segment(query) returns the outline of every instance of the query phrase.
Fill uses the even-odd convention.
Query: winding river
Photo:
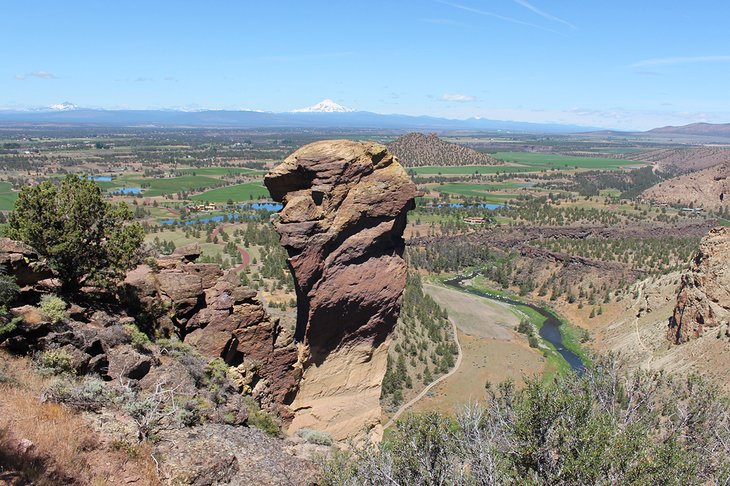
[[[470,288],[464,287],[463,282],[474,277],[474,275],[469,276],[462,276],[447,280],[444,283],[449,286],[478,296],[496,301],[503,302],[515,306],[525,306],[534,310],[547,319],[539,330],[539,335],[544,339],[552,344],[573,370],[580,374],[585,370],[585,366],[580,357],[565,347],[563,341],[560,331],[561,321],[553,313],[546,309],[532,304],[511,299],[506,297],[493,295]]]

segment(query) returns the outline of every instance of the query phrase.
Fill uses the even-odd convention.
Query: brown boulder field
[[[679,344],[701,336],[706,331],[720,326],[719,333],[727,335],[730,331],[729,327],[730,319],[730,228],[719,227],[712,230],[701,242],[700,248],[692,261],[688,270],[683,274],[675,308],[669,324],[667,338],[674,343]]]
[[[315,142],[299,149],[266,176],[265,183],[274,199],[285,206],[273,223],[288,254],[297,294],[297,322],[295,339],[304,345],[301,359],[304,373],[293,407],[296,414],[291,429],[310,427],[330,432],[337,439],[359,434],[364,427],[378,434],[380,413],[379,399],[381,382],[386,369],[386,352],[388,339],[399,315],[401,297],[406,281],[403,234],[407,211],[413,208],[416,189],[403,168],[384,146],[375,143],[339,140]]]

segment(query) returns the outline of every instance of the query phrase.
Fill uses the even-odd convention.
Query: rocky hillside
[[[434,133],[427,135],[414,132],[400,137],[388,145],[388,149],[396,156],[401,164],[406,167],[437,166],[484,165],[496,165],[504,163],[488,155],[460,145],[443,141]]]
[[[655,163],[657,171],[666,174],[680,174],[697,171],[711,167],[730,161],[730,149],[722,147],[701,147],[658,149],[642,153],[640,159],[647,162]]]
[[[730,337],[730,228],[719,227],[712,230],[703,240],[697,253],[693,259],[688,270],[682,275],[680,288],[667,333],[668,339],[674,343],[680,344],[707,334],[723,339]]]
[[[591,324],[592,347],[599,352],[619,352],[623,360],[632,367],[666,372],[682,376],[699,375],[716,385],[725,393],[730,393],[730,383],[727,379],[728,359],[730,348],[730,332],[727,324],[730,305],[727,263],[730,255],[728,228],[718,228],[710,232],[702,243],[702,248],[689,263],[689,268],[660,276],[652,276],[634,283],[623,300],[607,305],[605,315]]]
[[[662,182],[644,191],[643,197],[656,202],[667,204],[678,204],[717,211],[730,209],[730,161],[700,171],[682,175]]]
[[[4,306],[0,308],[0,424],[0,473],[35,484],[277,484],[309,484],[316,473],[313,465],[286,452],[287,443],[268,436],[281,436],[280,427],[290,418],[286,406],[298,386],[297,353],[293,341],[264,310],[254,291],[244,286],[233,272],[223,273],[218,265],[194,263],[201,251],[197,246],[182,248],[169,257],[152,258],[129,273],[118,293],[99,289],[86,291],[69,302],[48,292],[55,287],[51,275],[29,246],[0,238],[0,266],[3,270]],[[13,292],[8,277],[23,287]]]
[[[401,296],[406,283],[406,264],[403,258],[404,242],[402,236],[406,223],[406,212],[413,208],[417,189],[401,166],[383,145],[343,141],[321,141],[300,148],[266,176],[265,183],[274,199],[285,204],[274,225],[289,256],[289,263],[296,283],[297,307],[296,341],[303,343],[300,360],[304,375],[292,406],[294,413],[291,431],[306,427],[327,431],[337,439],[356,436],[366,428],[376,440],[381,435],[379,398],[386,367],[388,342],[400,310]]]

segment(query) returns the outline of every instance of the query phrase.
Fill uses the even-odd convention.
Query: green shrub
[[[106,285],[124,277],[124,272],[135,263],[138,249],[144,239],[144,230],[140,224],[133,222],[133,213],[125,203],[113,205],[108,202],[97,185],[91,179],[70,174],[60,181],[48,180],[34,186],[26,185],[19,194],[8,222],[8,233],[10,237],[27,243],[45,258],[60,280],[63,293],[76,293],[85,285],[91,284]]]
[[[521,320],[517,328],[517,331],[522,334],[529,335],[533,334],[534,333],[534,329],[532,325],[529,320],[524,319],[522,320]]]
[[[538,348],[539,346],[539,339],[533,334],[532,334],[528,336],[528,342],[530,347],[533,348]]]
[[[0,266],[0,305],[8,304],[12,302],[17,298],[20,291],[19,287],[12,276],[6,274],[5,266]]]
[[[261,411],[249,413],[248,424],[261,430],[268,435],[272,437],[281,437],[281,428],[277,419],[267,412]]]
[[[210,410],[210,403],[201,397],[197,396],[186,401],[176,415],[176,419],[181,426],[190,427],[204,422]]]
[[[692,375],[674,379],[661,371],[625,371],[614,356],[594,358],[583,375],[571,374],[543,382],[539,377],[527,379],[524,388],[517,390],[513,383],[507,381],[496,388],[488,387],[485,403],[467,405],[453,419],[437,412],[409,415],[395,424],[378,447],[364,446],[324,461],[319,485],[363,484],[456,485],[508,485],[649,484],[678,485],[727,484],[730,474],[730,411],[727,398],[720,396],[717,388]]]
[[[330,446],[334,443],[330,435],[325,432],[320,431],[308,428],[303,428],[296,431],[296,435],[302,438],[308,443],[319,445]]]
[[[281,426],[278,420],[273,415],[261,410],[259,406],[252,397],[243,397],[242,403],[249,411],[248,424],[261,430],[268,435],[272,437],[281,437]]]
[[[39,308],[43,316],[50,320],[53,324],[60,322],[66,318],[66,311],[67,305],[62,299],[54,295],[46,294],[41,297]]]
[[[15,317],[8,322],[4,324],[0,324],[0,342],[8,337],[16,330],[18,326],[22,321],[22,317]]]
[[[156,339],[155,344],[160,348],[161,352],[175,358],[179,358],[186,355],[197,354],[194,348],[188,344],[175,338],[170,339],[166,338]]]
[[[62,403],[67,405],[76,410],[83,411],[97,411],[106,405],[112,402],[114,394],[99,377],[84,377],[81,381],[65,379],[56,380],[44,390],[42,396],[46,399],[58,403]]]
[[[143,332],[134,324],[130,324],[125,326],[126,330],[130,334],[132,346],[139,350],[145,349],[149,345],[151,344],[151,341],[147,335]]]
[[[75,374],[75,369],[73,365],[73,358],[66,350],[60,349],[56,349],[41,353],[38,359],[38,365],[41,371],[53,374],[62,374],[66,373],[71,374]]]

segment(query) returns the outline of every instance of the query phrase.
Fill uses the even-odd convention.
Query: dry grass
[[[75,484],[106,485],[123,483],[125,479],[138,478],[137,484],[159,484],[148,445],[143,444],[130,451],[111,450],[104,445],[101,438],[80,415],[62,405],[40,401],[41,392],[50,380],[37,374],[28,358],[14,358],[0,351],[0,372],[4,377],[0,386],[0,474],[5,470],[13,470],[22,474],[25,478],[38,485]],[[25,439],[32,442],[33,446],[24,452],[18,445]]]

